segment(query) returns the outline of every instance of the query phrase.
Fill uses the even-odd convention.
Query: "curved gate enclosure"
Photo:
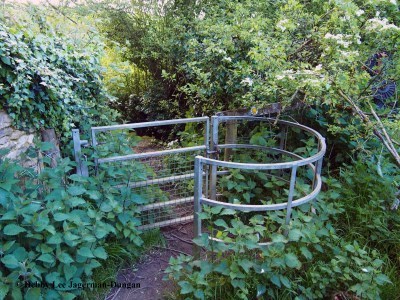
[[[322,136],[310,128],[290,122],[258,117],[242,116],[215,116],[210,119],[206,117],[95,127],[91,129],[91,145],[95,148],[96,158],[94,162],[97,174],[105,166],[112,166],[120,181],[113,181],[113,187],[130,190],[139,205],[136,210],[140,213],[140,229],[144,230],[171,225],[195,219],[195,233],[201,235],[201,220],[197,217],[203,205],[218,205],[244,212],[259,211],[286,210],[286,222],[290,221],[292,208],[315,198],[321,188],[321,165],[326,146]],[[172,136],[179,132],[180,142],[169,140],[156,148],[147,149],[140,144],[123,153],[118,149],[108,149],[110,140],[135,138],[139,135],[136,131],[144,129],[161,132],[166,136]],[[77,173],[88,177],[87,165],[81,150],[81,146],[90,143],[80,140],[79,131],[73,130],[75,156],[77,163]],[[189,136],[190,143],[185,141],[185,134]]]
[[[200,236],[202,232],[202,223],[199,217],[203,205],[219,206],[241,212],[249,213],[282,210],[286,211],[285,223],[289,224],[293,208],[315,199],[321,188],[321,170],[322,162],[326,149],[325,140],[319,133],[303,125],[285,121],[278,121],[267,118],[218,116],[212,118],[212,149],[210,158],[198,156],[195,162],[195,233]],[[209,179],[202,175],[206,169],[211,174]]]

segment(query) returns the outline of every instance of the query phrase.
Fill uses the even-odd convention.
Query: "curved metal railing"
[[[262,212],[286,209],[286,224],[289,224],[293,208],[308,202],[316,198],[321,189],[322,184],[321,173],[322,162],[326,149],[325,139],[316,131],[306,126],[287,121],[256,117],[230,116],[217,116],[212,118],[212,144],[210,153],[215,153],[214,158],[208,158],[201,156],[196,156],[195,161],[195,168],[194,221],[195,236],[202,235],[202,227],[201,220],[198,215],[202,210],[202,205],[218,206],[243,212]],[[231,169],[250,170],[258,171],[269,170],[290,170],[289,190],[287,200],[281,203],[265,204],[243,204],[229,203],[218,200],[216,191],[217,177],[220,174],[229,174]],[[287,132],[287,128],[295,128],[307,133],[311,137],[317,140],[318,144],[316,153],[307,157],[303,157],[284,148],[281,141],[281,148],[273,147],[268,147],[256,145],[231,143],[219,144],[219,134],[218,130],[220,123],[231,122],[249,121],[262,122],[278,126],[282,129],[280,137],[283,138],[283,132]],[[261,150],[266,152],[277,153],[283,156],[287,156],[295,160],[290,161],[267,163],[247,163],[231,161],[223,161],[218,159],[218,154],[221,149],[228,149],[242,149]],[[313,175],[311,186],[311,191],[299,198],[295,199],[295,188],[298,171],[302,167],[308,167]],[[207,175],[210,169],[210,192],[208,186],[208,180]],[[222,169],[225,171],[217,171]]]

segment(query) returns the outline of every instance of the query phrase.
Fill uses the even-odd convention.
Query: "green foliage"
[[[69,159],[60,160],[57,167],[53,169],[45,167],[37,176],[34,171],[21,167],[16,163],[0,158],[0,229],[2,233],[1,248],[0,285],[4,295],[9,294],[14,299],[22,299],[22,295],[33,299],[46,298],[72,298],[81,293],[79,289],[70,287],[71,283],[91,282],[94,269],[100,267],[102,261],[107,259],[111,252],[108,241],[117,240],[129,253],[138,254],[138,248],[144,244],[136,227],[140,224],[135,207],[144,202],[143,198],[132,191],[112,185],[110,178],[123,177],[121,172],[117,174],[111,169],[102,169],[98,176],[86,178],[75,174],[69,175],[75,166]],[[25,282],[41,282],[55,285],[55,289],[25,288]],[[46,164],[50,162],[44,159]]]
[[[210,208],[206,207],[201,215],[203,222],[209,221],[208,232],[193,240],[197,245],[206,249],[207,260],[197,260],[192,257],[182,256],[170,259],[170,265],[166,271],[169,279],[174,280],[179,284],[179,292],[183,298],[200,299],[253,299],[257,297],[267,297],[273,299],[281,299],[285,296],[289,299],[323,299],[338,291],[349,291],[364,299],[380,299],[380,287],[389,282],[388,277],[382,273],[383,262],[376,251],[370,251],[356,242],[342,241],[328,219],[342,210],[321,199],[315,206],[317,214],[304,213],[310,208],[306,207],[294,212],[293,220],[288,228],[282,224],[275,232],[264,227],[270,218],[284,220],[282,212],[271,212],[267,217],[260,215],[253,216],[248,225],[242,222],[235,213],[222,210],[218,207]],[[217,237],[223,242],[218,242],[208,239],[214,232],[218,228]],[[269,246],[261,246],[257,243],[263,240],[270,242]],[[231,218],[226,223],[221,217],[228,214]]]
[[[33,17],[38,18],[37,23],[25,24],[12,24],[8,26],[3,23],[0,24],[0,94],[1,100],[0,107],[6,110],[14,121],[16,126],[23,129],[55,128],[58,134],[65,136],[70,136],[70,129],[86,123],[93,124],[110,122],[115,119],[116,113],[108,108],[108,104],[111,99],[102,86],[101,69],[99,60],[102,53],[103,45],[99,39],[92,39],[84,46],[79,45],[75,40],[54,29],[41,15],[39,10]]]
[[[392,183],[399,183],[399,175],[395,166],[381,157],[375,160],[369,161],[358,160],[351,165],[346,166],[341,169],[341,184],[337,184],[338,195],[338,199],[344,208],[343,212],[334,219],[335,226],[343,237],[350,240],[356,240],[361,244],[366,245],[370,248],[381,253],[382,258],[385,262],[391,279],[395,285],[389,285],[384,288],[385,299],[390,299],[395,295],[399,294],[400,290],[400,283],[398,279],[400,274],[399,251],[400,253],[400,214],[398,209],[396,209],[396,203],[398,206],[398,193],[396,188]]]

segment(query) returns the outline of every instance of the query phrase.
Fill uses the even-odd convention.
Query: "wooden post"
[[[53,147],[50,151],[45,151],[45,155],[51,158],[51,167],[54,168],[57,166],[57,159],[61,157],[60,153],[59,142],[54,129],[42,129],[41,132],[41,138],[43,142],[47,142],[52,143]]]
[[[226,127],[225,144],[236,144],[237,142],[237,121],[235,120],[231,120],[226,122]],[[224,154],[224,160],[228,161],[232,154],[233,154],[233,150],[230,148],[226,148]],[[234,116],[238,115],[238,112],[234,111],[230,111],[225,113],[226,116]]]

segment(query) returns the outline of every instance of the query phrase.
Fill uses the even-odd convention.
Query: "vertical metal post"
[[[317,182],[317,176],[321,175],[322,166],[323,160],[323,156],[321,159],[315,162],[315,168],[313,180],[312,186],[313,190],[315,189]],[[321,149],[321,144],[322,143],[318,142],[318,151],[322,150]],[[324,141],[325,143],[325,140]]]
[[[196,156],[195,160],[194,177],[194,233],[195,237],[201,236],[201,220],[198,213],[201,213],[201,207],[203,176],[203,165],[201,161],[201,156]],[[199,258],[200,254],[200,247],[194,244],[193,252],[195,257]]]
[[[218,157],[218,133],[219,121],[218,116],[212,116],[212,132],[211,149],[213,154],[212,158],[217,159]],[[217,174],[217,166],[213,165],[211,166],[210,183],[210,199],[216,200],[216,194]]]
[[[293,166],[291,171],[291,175],[289,193],[287,205],[286,224],[287,226],[290,222],[291,218],[292,205],[292,201],[294,196],[294,192],[296,180],[297,166]]]
[[[96,152],[97,141],[96,137],[95,130],[92,129],[91,131],[92,141],[92,146],[95,152]],[[94,160],[95,166],[95,172],[97,176],[98,170],[98,159],[96,156]]]
[[[205,156],[206,157],[208,158],[209,157],[210,147],[210,119],[208,118],[207,117],[205,131],[205,136],[204,134],[205,141],[204,143],[206,147]],[[206,165],[205,170],[205,182],[204,193],[207,198],[209,195],[209,165]]]
[[[75,160],[77,164],[77,168],[76,173],[82,176],[86,177],[90,176],[88,174],[88,168],[85,160],[82,159],[82,155],[81,148],[82,141],[80,139],[80,134],[79,129],[73,129],[72,131],[74,147],[74,152]]]

